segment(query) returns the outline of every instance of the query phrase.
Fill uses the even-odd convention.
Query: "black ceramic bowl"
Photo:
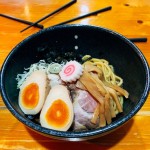
[[[92,26],[82,25],[64,25],[45,29],[31,36],[24,40],[13,49],[6,59],[2,67],[1,72],[1,91],[4,102],[9,110],[17,119],[30,128],[40,133],[50,137],[62,139],[73,140],[82,140],[95,138],[106,134],[116,129],[125,123],[130,119],[138,112],[145,102],[148,95],[149,87],[149,68],[144,56],[141,52],[133,43],[123,36],[113,31],[104,28]],[[80,57],[87,54],[97,58],[103,58],[107,60],[114,66],[116,74],[120,75],[124,80],[124,87],[130,94],[129,99],[125,100],[122,114],[118,115],[116,119],[109,125],[105,127],[93,130],[80,132],[63,132],[47,129],[42,127],[37,123],[26,116],[21,110],[18,105],[18,91],[16,87],[16,79],[17,74],[22,73],[25,68],[29,67],[32,63],[36,63],[41,59],[45,59],[46,61],[57,58],[57,61],[59,61],[59,56],[66,57],[65,54],[69,52],[71,52],[73,57],[80,60]]]

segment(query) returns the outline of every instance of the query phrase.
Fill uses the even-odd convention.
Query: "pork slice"
[[[98,120],[96,124],[91,123],[92,115],[93,117],[94,108],[96,108],[96,103],[94,102],[93,101],[94,105],[92,103],[92,107],[93,107],[91,110],[90,105],[92,100],[95,101],[94,99],[89,100],[88,98],[90,97],[91,98],[89,95],[89,93],[83,90],[78,90],[74,92],[76,94],[73,96],[74,98],[73,106],[74,110],[74,115],[73,130],[77,131],[86,130],[90,129],[97,128],[99,124],[98,125]],[[87,104],[83,105],[82,101],[81,103],[82,100]],[[80,104],[79,102],[80,100]]]

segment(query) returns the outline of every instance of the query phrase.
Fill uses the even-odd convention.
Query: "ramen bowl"
[[[74,141],[91,139],[99,137],[107,134],[113,131],[119,127],[123,125],[135,115],[141,108],[145,102],[147,98],[149,90],[149,83],[150,79],[149,74],[149,67],[147,61],[142,53],[132,42],[122,35],[114,31],[105,28],[87,25],[62,25],[44,29],[32,35],[24,40],[20,43],[14,48],[12,50],[5,60],[2,66],[1,71],[1,94],[4,102],[6,106],[11,113],[16,118],[26,126],[35,131],[46,136],[53,138],[64,140],[69,140]],[[42,59],[48,61],[52,60],[57,62],[61,57],[64,58],[66,53],[71,53],[70,59],[74,57],[78,59],[85,55],[90,55],[96,58],[102,58],[108,60],[110,64],[114,66],[116,74],[123,78],[123,88],[129,92],[129,98],[124,101],[123,109],[123,113],[119,114],[112,122],[112,123],[103,127],[86,131],[58,131],[42,127],[40,124],[30,117],[24,114],[21,110],[18,104],[18,94],[17,83],[16,79],[17,75],[23,72],[24,68],[28,68],[32,64],[37,62]]]

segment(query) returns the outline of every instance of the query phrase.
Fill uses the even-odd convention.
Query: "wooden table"
[[[27,150],[31,149],[42,150],[48,149],[49,150],[53,149],[57,150],[62,149],[68,150],[87,149],[85,150],[91,149],[95,150],[100,149],[123,150],[121,149],[132,150],[134,149],[139,150],[150,150],[150,95],[146,102],[140,111],[136,115],[133,119],[119,129],[110,134],[100,138],[88,141],[80,142],[68,142],[60,141],[48,138],[38,134],[31,130],[26,127],[16,119],[12,115],[7,109],[4,104],[0,96],[0,149]],[[145,56],[150,65],[150,0],[83,0],[79,0],[70,7],[56,14],[41,22],[42,25],[46,28],[61,22],[75,17],[110,5],[112,6],[112,10],[93,16],[73,22],[72,23],[88,24],[93,25],[109,28],[118,32],[122,34],[128,38],[141,37],[147,37],[148,41],[144,43],[135,43],[141,50]],[[70,1],[68,0],[4,0],[0,0],[0,13],[10,15],[19,18],[34,22],[56,9]],[[34,33],[40,30],[37,28],[33,27],[21,33],[20,32],[23,28],[27,27],[27,25],[1,17],[0,18],[0,67],[8,54],[12,48],[25,38]]]

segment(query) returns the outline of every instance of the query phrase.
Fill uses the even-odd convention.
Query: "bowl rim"
[[[31,35],[23,40],[13,48],[4,61],[4,62],[1,69],[0,79],[1,95],[4,102],[9,111],[21,122],[27,126],[32,129],[48,136],[51,136],[55,138],[75,138],[86,138],[84,139],[91,137],[99,136],[105,133],[105,132],[109,132],[117,128],[117,127],[122,125],[132,118],[139,110],[144,104],[148,96],[148,95],[150,88],[150,72],[149,67],[147,61],[145,57],[138,47],[128,39],[124,36],[117,32],[110,29],[98,26],[91,25],[71,24],[69,25],[63,25],[55,26],[43,29],[38,32]],[[28,42],[31,39],[35,37],[40,34],[43,34],[48,31],[57,29],[70,28],[75,28],[73,27],[80,28],[93,28],[97,30],[101,30],[113,35],[127,43],[128,45],[132,47],[135,53],[137,54],[141,61],[143,66],[146,73],[146,82],[144,90],[140,100],[137,105],[133,110],[131,110],[130,114],[122,118],[116,123],[115,121],[113,122],[109,125],[105,126],[105,127],[92,130],[75,132],[71,131],[64,132],[62,131],[58,131],[50,129],[45,128],[40,126],[41,125],[36,124],[30,120],[26,119],[19,114],[13,107],[9,102],[7,95],[5,91],[4,79],[4,75],[6,70],[7,64],[9,61],[9,60],[17,50],[17,48],[21,46],[24,42]]]

